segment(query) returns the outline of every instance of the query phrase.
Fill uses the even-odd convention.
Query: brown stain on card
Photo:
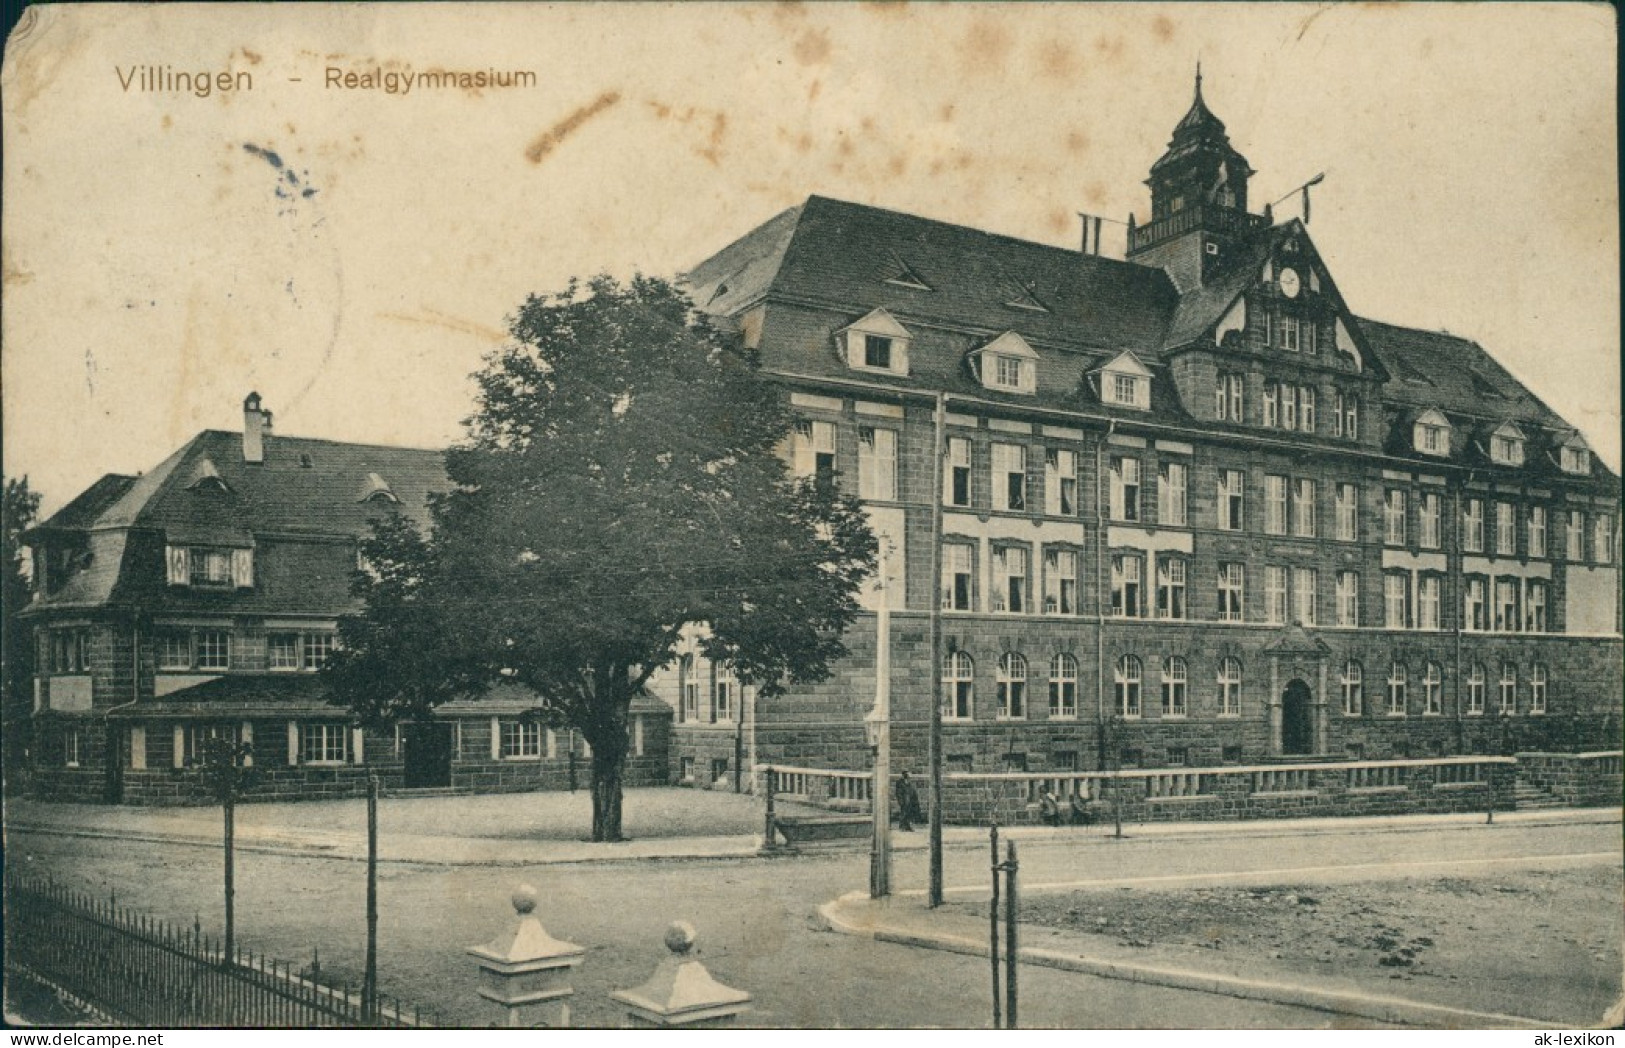
[[[533,164],[539,164],[565,139],[594,117],[618,103],[622,97],[620,91],[606,91],[590,103],[577,109],[532,142],[525,151],[526,159]]]
[[[811,65],[826,62],[833,50],[828,32],[820,28],[802,32],[792,48],[792,52],[797,61],[804,65]]]
[[[1159,15],[1152,21],[1152,31],[1157,40],[1162,43],[1169,43],[1175,35],[1175,26],[1172,20],[1165,15]]]

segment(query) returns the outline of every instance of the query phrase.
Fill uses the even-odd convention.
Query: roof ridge
[[[397,451],[419,451],[427,453],[443,453],[451,446],[437,448],[414,445],[406,445],[337,440],[332,438],[310,437],[273,432],[267,435],[271,441],[286,442],[296,442],[358,448],[373,448]],[[198,436],[237,438],[241,436],[239,431],[229,430],[207,429],[199,432]]]

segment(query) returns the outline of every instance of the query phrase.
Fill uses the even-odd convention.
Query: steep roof
[[[1419,409],[1437,407],[1452,416],[1494,421],[1494,426],[1509,419],[1550,428],[1569,429],[1564,420],[1530,392],[1475,341],[1454,335],[1398,326],[1361,317],[1359,325],[1393,375],[1383,388],[1386,401]]]
[[[363,535],[380,510],[380,503],[364,500],[374,473],[386,483],[402,511],[424,526],[428,521],[428,496],[448,489],[443,451],[350,443],[272,434],[265,438],[263,463],[251,464],[243,461],[241,433],[211,430],[203,431],[150,472],[134,480],[98,514],[76,513],[77,526],[91,529],[130,528],[177,529],[186,533],[276,531],[347,535]],[[193,490],[193,483],[211,472],[226,486],[226,492]]]
[[[812,196],[800,207],[783,213],[696,267],[687,277],[697,306],[721,314],[769,294],[818,301],[861,313],[880,307],[904,320],[935,321],[994,334],[1014,328],[1030,339],[1112,351],[1128,348],[1155,357],[1178,294],[1164,273],[1157,269],[878,208]],[[931,288],[925,291],[895,278],[905,270]]]
[[[33,530],[80,530],[90,527],[110,506],[121,498],[139,478],[133,476],[116,474],[107,474],[100,478],[82,493],[60,509],[46,521],[36,526]]]

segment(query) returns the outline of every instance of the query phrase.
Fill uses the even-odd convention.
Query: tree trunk
[[[592,757],[592,773],[591,790],[593,809],[592,838],[594,842],[618,841],[624,839],[622,832],[622,780],[624,757],[624,748],[615,749],[594,745]]]

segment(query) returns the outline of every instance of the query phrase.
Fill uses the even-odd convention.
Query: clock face
[[[1282,293],[1289,298],[1294,298],[1298,295],[1300,288],[1300,283],[1298,275],[1294,269],[1287,267],[1282,269],[1279,279],[1279,285]]]

